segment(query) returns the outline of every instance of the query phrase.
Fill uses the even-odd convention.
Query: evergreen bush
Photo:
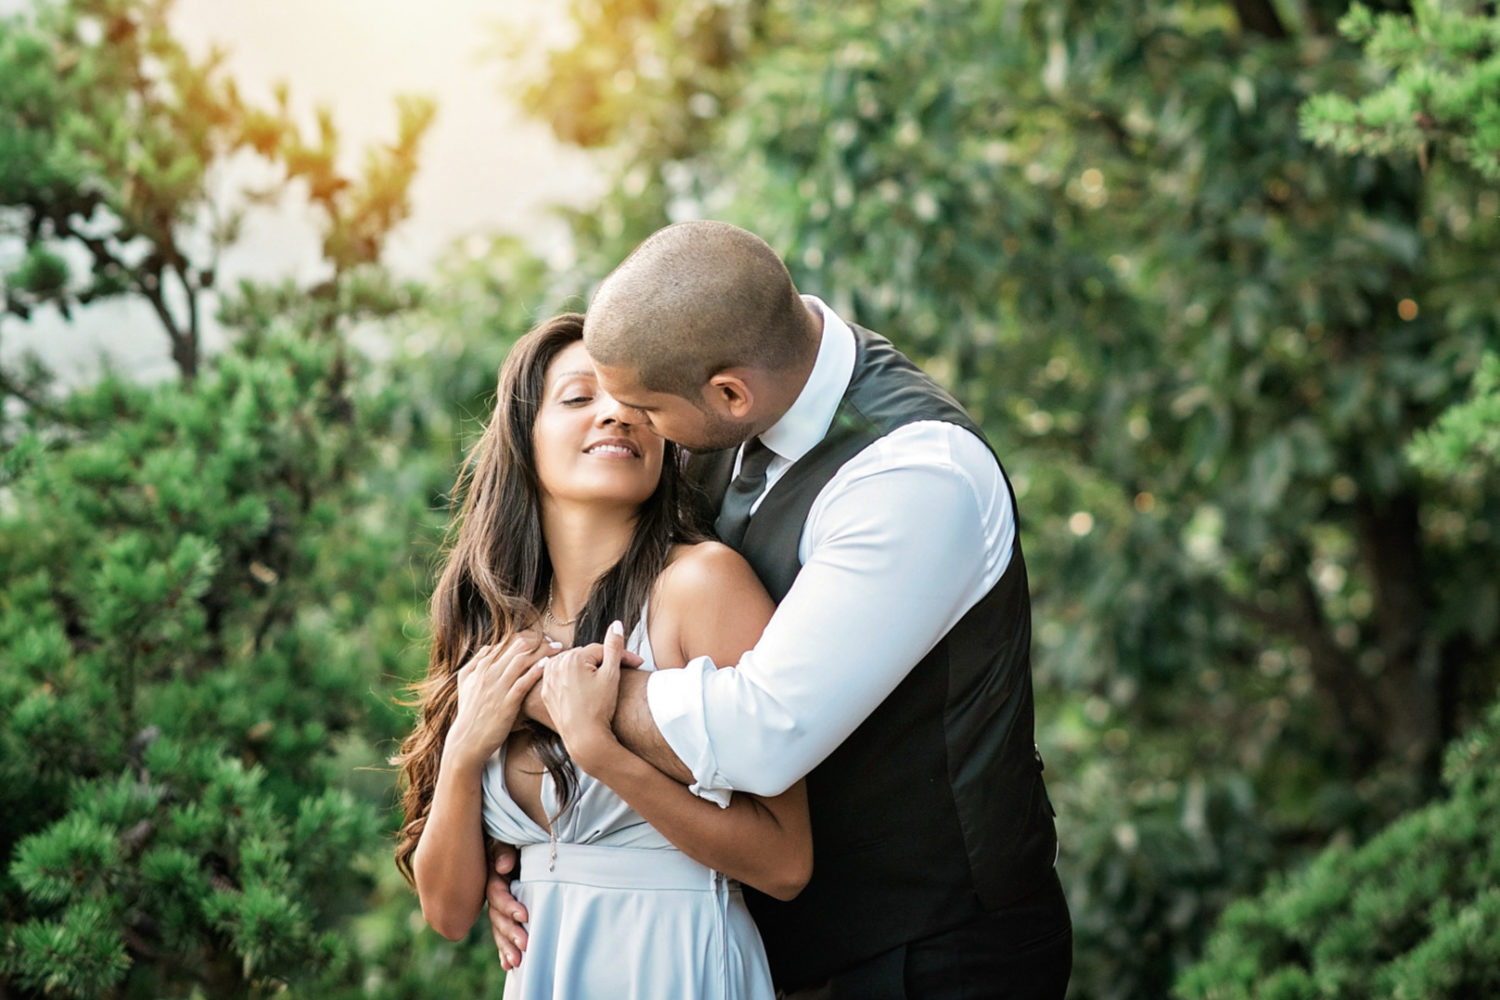
[[[350,918],[369,909],[375,873],[388,864],[390,776],[359,773],[406,724],[390,697],[398,681],[419,669],[420,649],[404,635],[422,588],[410,565],[413,536],[426,499],[379,493],[372,478],[395,392],[361,387],[358,364],[331,338],[310,338],[282,324],[249,349],[228,352],[191,388],[171,383],[147,389],[112,377],[57,403],[56,423],[36,418],[0,464],[0,756],[0,990],[6,996],[251,996],[280,991],[289,982],[361,981],[367,943],[349,930]],[[410,950],[413,931],[402,920],[401,949]]]
[[[1445,768],[1448,796],[1400,819],[1361,847],[1334,846],[1320,855],[1300,873],[1278,878],[1257,898],[1240,901],[1227,909],[1202,961],[1180,978],[1176,993],[1183,1000],[1360,1000],[1375,997],[1411,1000],[1500,997],[1500,705],[1494,705],[1481,725],[1449,747]]]

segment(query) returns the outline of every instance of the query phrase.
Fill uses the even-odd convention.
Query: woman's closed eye
[[[595,381],[590,372],[570,371],[561,374],[551,385],[549,394],[558,404],[568,407],[576,407],[592,402],[598,393]]]

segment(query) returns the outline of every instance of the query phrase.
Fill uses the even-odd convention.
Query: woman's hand
[[[547,657],[556,650],[543,639],[531,633],[519,633],[504,644],[481,647],[457,672],[457,707],[445,747],[446,751],[463,753],[472,760],[482,761],[494,754],[512,731],[525,696],[542,676]]]
[[[586,772],[593,773],[597,763],[612,753],[623,752],[611,728],[618,695],[619,674],[624,644],[623,626],[618,621],[609,626],[597,667],[594,661],[594,647],[580,647],[552,657],[547,667],[541,690],[546,710],[574,763]]]

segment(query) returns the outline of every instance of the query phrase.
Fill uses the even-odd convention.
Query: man
[[[725,803],[732,789],[772,796],[807,775],[815,851],[813,881],[788,904],[753,895],[752,904],[780,989],[819,997],[1063,997],[1071,967],[1071,925],[1055,868],[1056,838],[1033,737],[1029,597],[1009,484],[978,428],[957,403],[880,336],[843,321],[818,299],[799,296],[780,258],[759,237],[725,223],[693,222],[668,227],[651,236],[603,282],[590,305],[584,336],[601,384],[631,418],[693,451],[693,473],[721,503],[715,529],[750,561],[779,606],[760,643],[731,671],[697,660],[682,670],[623,674],[615,726],[625,744],[704,796]],[[501,880],[492,878],[489,895],[497,939],[523,940],[508,916],[520,911]]]

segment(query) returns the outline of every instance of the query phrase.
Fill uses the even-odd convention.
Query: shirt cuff
[[[705,678],[714,674],[717,669],[710,657],[702,656],[692,660],[682,668],[655,671],[648,679],[646,693],[648,708],[657,727],[667,744],[692,773],[695,779],[689,790],[694,794],[725,808],[729,806],[732,789],[723,784],[707,733],[704,700]]]

